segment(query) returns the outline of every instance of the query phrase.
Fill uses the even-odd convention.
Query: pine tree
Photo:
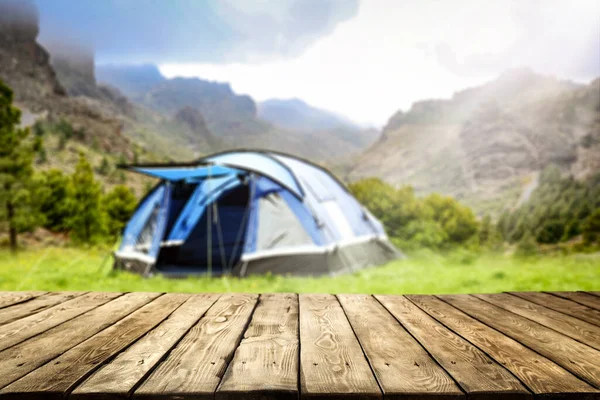
[[[44,226],[48,229],[54,231],[66,231],[68,228],[68,221],[71,215],[71,211],[73,207],[73,202],[70,196],[73,191],[71,187],[71,178],[58,169],[50,169],[52,170],[41,172],[39,180],[39,197],[40,209],[45,217],[45,222]]]
[[[33,168],[33,163],[35,151],[31,141],[27,141],[30,131],[26,128],[18,128],[20,121],[21,111],[13,105],[13,93],[11,89],[0,81],[0,188],[3,188],[0,192],[0,217],[8,224],[10,249],[15,252],[17,248],[17,236],[20,219],[30,219],[33,214],[26,211],[31,206],[30,185]]]
[[[102,234],[104,229],[104,217],[101,206],[102,190],[100,183],[95,180],[91,165],[82,153],[71,178],[72,188],[72,193],[71,197],[73,202],[72,215],[69,219],[69,225],[74,239],[85,243],[89,243],[97,236]]]
[[[109,175],[111,167],[109,162],[106,156],[104,157],[103,157],[100,164],[97,169],[98,174],[105,176]]]

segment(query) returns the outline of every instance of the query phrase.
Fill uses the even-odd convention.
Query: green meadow
[[[555,291],[600,290],[600,253],[577,253],[562,255],[555,254],[521,258],[509,255],[473,252],[452,252],[444,254],[423,250],[410,253],[406,258],[389,263],[383,266],[369,268],[357,273],[332,277],[292,277],[269,275],[243,278],[225,277],[197,277],[182,279],[165,278],[160,276],[146,278],[130,273],[113,271],[110,251],[103,249],[86,249],[71,247],[51,247],[24,250],[14,256],[8,250],[0,250],[0,291],[23,290],[68,291],[147,291],[170,292],[295,292],[407,294],[412,293],[432,294],[437,293],[486,293],[508,291]]]

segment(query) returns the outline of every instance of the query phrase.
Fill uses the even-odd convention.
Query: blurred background
[[[471,1],[313,0],[142,1],[0,0],[0,290],[102,290],[413,293],[492,292],[514,290],[600,290],[600,3],[596,0]],[[137,203],[158,181],[115,168],[120,163],[187,162],[211,153],[236,148],[261,148],[285,152],[311,160],[333,172],[384,225],[389,238],[407,257],[351,274],[333,277],[254,276],[242,279],[232,277],[148,278],[112,269],[111,254]]]

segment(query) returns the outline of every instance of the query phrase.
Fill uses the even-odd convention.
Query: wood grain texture
[[[600,291],[587,291],[583,293],[586,293],[597,296],[598,297],[600,297]]]
[[[167,319],[121,354],[93,374],[73,391],[68,398],[72,400],[96,400],[125,399],[129,398],[135,387],[166,355],[202,316],[215,301],[219,298],[218,294],[187,295],[187,301],[173,312]]]
[[[497,331],[478,321],[448,304],[432,296],[408,295],[406,297],[434,318],[482,350],[510,371],[518,378],[537,396],[561,396],[565,398],[589,399],[598,397],[600,392],[553,362]]]
[[[12,322],[5,325],[0,326],[0,350],[3,350],[39,334],[89,311],[111,300],[113,297],[104,293],[89,293],[75,298],[74,298],[35,314]]]
[[[299,298],[300,312],[300,357],[301,361],[300,372],[301,398],[338,398],[355,397],[363,399],[377,399],[382,398],[382,393],[342,308],[334,296],[325,294],[301,294]]]
[[[149,376],[133,394],[133,398],[170,399],[213,399],[215,391],[240,340],[253,312],[258,296],[253,294],[232,294],[222,296],[179,343],[168,356]]]
[[[107,300],[113,300],[74,319],[57,326],[39,335],[6,350],[0,352],[0,388],[2,388],[70,349],[144,305],[160,295],[159,293],[132,293],[123,295],[119,293],[103,293]]]
[[[16,291],[12,292],[0,292],[0,309],[30,300],[31,299],[42,295],[46,293],[42,291]]]
[[[600,311],[566,299],[546,293],[536,292],[510,292],[510,294],[517,296],[534,303],[547,307],[595,325],[600,326]]]
[[[555,330],[590,346],[600,350],[600,327],[588,323],[575,318],[528,301],[524,299],[505,293],[499,293],[497,294],[476,294],[474,296],[519,315],[532,320],[540,324]]]
[[[83,295],[86,292],[57,292],[55,293],[49,293],[32,299],[22,303],[10,306],[0,310],[0,325],[6,324],[39,312],[51,307],[79,296]]]
[[[62,399],[80,382],[112,356],[117,353],[142,336],[162,321],[186,300],[189,295],[175,294],[166,294],[130,314],[113,325],[72,348],[58,357],[8,386],[0,391],[0,396],[7,398],[16,397],[44,400]]]
[[[299,331],[298,314],[298,296],[294,294],[262,294],[260,298],[244,336],[217,390],[215,398],[219,400],[229,400],[242,399],[246,400],[289,399],[298,399],[298,372],[299,360],[298,335]]]
[[[242,294],[72,293],[0,292],[0,299],[12,304],[0,309],[0,330],[24,339],[0,351],[0,399],[45,399],[98,400],[139,398],[144,399],[239,399],[262,400],[307,398],[340,399],[490,399],[531,398],[600,400],[600,351],[598,347],[600,325],[593,324],[600,310],[590,306],[600,300],[598,294],[579,292],[435,296],[302,295],[288,294]],[[73,308],[85,307],[82,297],[98,304],[77,315],[69,314]]]
[[[558,364],[597,388],[600,388],[600,352],[588,346],[576,341],[540,324],[491,304],[472,296],[462,295],[446,295],[438,297],[457,308],[493,328],[521,343]]]
[[[450,376],[431,358],[427,352],[396,320],[380,303],[371,296],[365,295],[337,295],[339,300],[377,378],[386,399],[450,399],[465,398],[464,394],[458,387]]]
[[[600,297],[596,296],[592,294],[581,292],[549,292],[550,294],[567,299],[597,310],[600,310]]]
[[[377,295],[376,297],[384,306],[429,352],[436,360],[458,383],[467,394],[468,398],[499,398],[511,399],[532,398],[531,394],[515,377],[480,350],[439,323],[403,296]]]

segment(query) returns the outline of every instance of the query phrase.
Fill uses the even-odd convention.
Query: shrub
[[[554,244],[559,242],[563,236],[565,231],[565,227],[563,222],[559,220],[550,220],[545,222],[544,222],[537,234],[536,239],[538,243],[550,244]]]
[[[538,247],[533,235],[527,230],[519,242],[515,251],[515,255],[519,257],[527,257],[532,256],[538,254]]]

